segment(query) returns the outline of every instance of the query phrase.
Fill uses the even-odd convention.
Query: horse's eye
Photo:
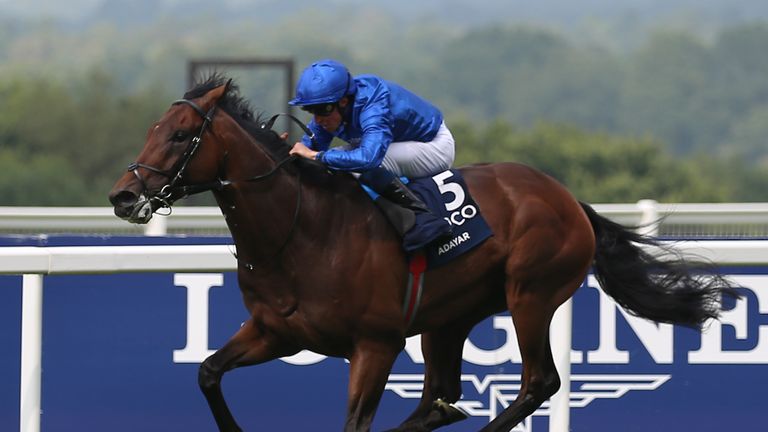
[[[175,142],[182,142],[186,141],[189,135],[187,132],[179,130],[180,131],[177,131],[172,135],[171,140]]]

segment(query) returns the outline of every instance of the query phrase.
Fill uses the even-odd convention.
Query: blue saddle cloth
[[[408,187],[422,199],[435,215],[445,218],[451,223],[453,232],[452,236],[448,238],[440,238],[424,247],[428,268],[435,268],[445,264],[476,247],[492,235],[492,231],[480,213],[480,209],[471,196],[461,173],[457,170],[451,169],[431,177],[413,179],[408,182]],[[432,229],[428,226],[423,226],[418,215],[413,230]]]

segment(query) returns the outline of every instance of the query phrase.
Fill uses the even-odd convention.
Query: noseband
[[[189,187],[179,187],[178,184],[182,179],[190,161],[202,143],[202,137],[212,122],[216,109],[216,104],[207,112],[190,100],[180,99],[173,102],[172,106],[183,104],[190,106],[201,116],[203,122],[197,135],[192,139],[179,159],[170,171],[165,171],[137,161],[130,164],[127,169],[134,174],[142,186],[144,192],[155,208],[170,208],[174,201],[184,196],[190,195],[193,191],[184,189]],[[150,195],[147,185],[138,168],[143,168],[166,177],[171,180],[157,192]],[[215,184],[195,185],[195,189],[205,186],[204,191],[223,187],[226,182],[218,179]]]

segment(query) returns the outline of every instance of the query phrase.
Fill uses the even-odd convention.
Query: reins
[[[213,120],[215,113],[216,105],[207,112],[190,100],[184,99],[173,101],[172,105],[185,104],[194,109],[204,120],[199,132],[192,140],[172,170],[166,171],[137,161],[130,164],[127,169],[133,173],[141,184],[145,192],[150,192],[138,168],[143,168],[171,179],[169,183],[162,187],[157,193],[151,194],[148,198],[156,203],[158,208],[166,208],[171,209],[173,202],[191,195],[209,191],[220,191],[233,183],[266,180],[288,163],[297,159],[296,155],[290,155],[279,161],[269,172],[240,180],[229,180],[219,179],[209,182],[187,185],[177,185],[181,180],[190,161],[202,143],[202,137]],[[285,116],[300,126],[314,144],[315,138],[314,133],[298,118],[288,113],[279,113],[274,115],[266,122],[261,125],[262,129],[271,130],[276,120],[281,116]]]
[[[286,164],[297,159],[296,155],[291,155],[277,163],[269,172],[241,180],[233,181],[219,179],[211,182],[192,185],[178,186],[173,190],[181,192],[178,199],[191,195],[213,190],[220,191],[225,187],[235,182],[254,181],[259,181],[268,178],[276,172]],[[276,120],[281,116],[287,117],[301,128],[314,144],[315,140],[315,135],[301,120],[289,113],[279,113],[274,115],[266,122],[261,125],[261,129],[271,130]],[[167,176],[165,173],[145,165],[137,164],[139,166],[158,172]],[[184,100],[186,104],[191,102]],[[198,113],[202,112],[201,109]],[[298,175],[300,176],[300,170]]]
[[[276,164],[272,169],[264,174],[258,175],[252,177],[239,180],[230,180],[218,179],[210,182],[197,184],[178,186],[174,187],[172,191],[174,193],[179,192],[178,197],[173,200],[175,200],[200,193],[210,191],[221,191],[225,187],[235,183],[265,180],[270,177],[286,164],[297,159],[296,155],[291,155],[276,163]],[[301,172],[299,171],[297,175],[300,179]]]

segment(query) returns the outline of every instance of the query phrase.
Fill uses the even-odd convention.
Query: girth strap
[[[409,328],[414,320],[421,301],[424,281],[424,274],[427,268],[426,256],[420,251],[410,256],[408,284],[406,290],[403,306],[403,317]]]

